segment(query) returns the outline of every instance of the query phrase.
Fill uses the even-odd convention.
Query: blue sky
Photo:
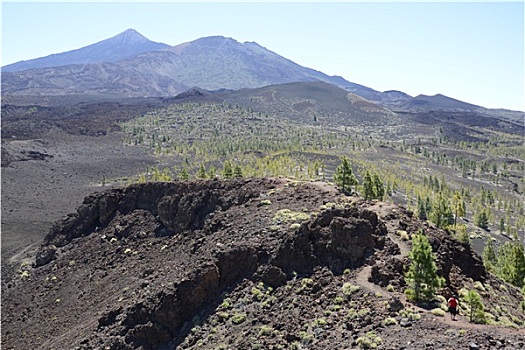
[[[167,2],[151,3],[125,2],[90,2],[76,3],[3,1],[2,6],[2,65],[74,49],[111,37],[129,28],[133,28],[152,40],[175,45],[205,36],[220,35],[231,37],[241,42],[253,41],[299,64],[379,90],[400,90],[414,96],[420,94],[433,95],[439,93],[458,99],[487,107],[525,110],[524,89],[524,2],[437,2],[383,2],[289,3],[270,2],[198,3]]]

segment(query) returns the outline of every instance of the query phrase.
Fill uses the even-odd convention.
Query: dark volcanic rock
[[[35,259],[35,266],[37,267],[42,266],[49,263],[50,262],[54,259],[57,251],[57,248],[53,245],[48,245],[39,251]]]
[[[380,336],[385,349],[409,348],[467,348],[472,341],[482,347],[496,346],[496,342],[512,346],[525,343],[522,336],[511,334],[497,335],[500,329],[452,327],[426,310],[410,303],[403,293],[407,246],[386,229],[402,223],[411,234],[424,226],[393,205],[374,206],[366,202],[342,196],[336,191],[326,191],[326,184],[295,183],[282,179],[237,179],[230,181],[196,181],[140,184],[88,196],[75,214],[68,215],[56,223],[36,256],[34,268],[26,267],[19,278],[2,291],[2,345],[8,348],[152,349],[275,348],[296,348],[302,345],[317,349],[332,349],[335,344],[356,345],[374,333]],[[502,282],[484,274],[477,264],[477,255],[442,231],[424,227],[437,255],[439,268],[448,282],[446,292],[460,285],[472,288],[472,280],[481,281],[509,305],[518,305],[522,297],[519,290],[510,286],[499,288]],[[313,213],[297,226],[275,216],[284,209],[292,213]],[[508,307],[513,320],[524,319],[519,310]],[[453,332],[468,328],[468,337],[452,337]],[[333,208],[318,210],[327,200],[336,204]]]

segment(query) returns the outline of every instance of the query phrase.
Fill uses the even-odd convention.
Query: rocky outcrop
[[[293,271],[304,273],[311,272],[315,266],[323,265],[329,267],[335,274],[341,274],[345,268],[361,266],[366,258],[371,257],[376,249],[383,249],[386,232],[384,224],[379,221],[376,214],[367,210],[359,210],[355,207],[345,209],[336,209],[322,212],[320,216],[308,224],[303,225],[297,234],[288,237],[283,243],[275,258],[272,262],[282,270],[289,273]]]
[[[226,210],[234,204],[239,205],[254,197],[259,196],[258,192],[251,189],[249,185],[250,180],[238,180],[227,183],[218,181],[149,183],[132,185],[122,189],[114,189],[99,193],[92,194],[84,199],[83,203],[74,214],[70,214],[55,223],[46,237],[41,250],[45,250],[49,246],[63,247],[74,239],[88,235],[102,227],[113,225],[116,236],[128,236],[137,223],[136,213],[140,210],[140,215],[153,217],[149,232],[168,235],[189,230],[201,229],[207,217],[216,210]],[[41,266],[51,260],[39,259],[35,266]],[[125,217],[130,214],[129,218]]]
[[[400,251],[401,238],[388,231],[399,227],[411,234],[423,228],[436,254],[439,272],[447,279],[447,288],[454,291],[466,278],[482,282],[485,274],[478,256],[467,246],[459,244],[446,233],[416,220],[405,210],[393,207],[385,209],[357,199],[340,198],[336,192],[325,192],[311,184],[293,184],[281,179],[237,179],[230,181],[204,181],[138,184],[88,196],[76,213],[59,220],[53,227],[37,255],[27,284],[34,280],[37,296],[34,309],[46,308],[46,313],[63,315],[66,309],[77,313],[68,320],[76,320],[79,315],[90,314],[91,324],[80,326],[83,336],[73,338],[66,334],[44,345],[49,348],[165,349],[176,349],[183,343],[195,345],[193,329],[203,322],[218,323],[244,322],[243,317],[259,308],[265,311],[249,321],[259,327],[280,318],[274,327],[285,333],[290,341],[297,341],[304,324],[293,324],[293,319],[308,311],[311,303],[336,315],[339,308],[353,305],[353,293],[368,312],[361,315],[349,309],[347,313],[351,319],[332,317],[330,322],[340,322],[336,332],[374,326],[374,319],[385,319],[379,308],[394,317],[405,305],[389,297],[387,308],[374,306],[382,298],[375,288],[392,286],[396,292],[402,292],[404,285],[404,270],[408,263],[405,245]],[[284,209],[305,219],[292,225],[278,216]],[[367,279],[376,285],[370,292],[348,282],[350,278],[360,281]],[[327,199],[339,204],[326,208]],[[224,299],[236,294],[237,303]],[[8,311],[11,318],[17,314],[14,309]],[[79,305],[77,295],[86,305]],[[288,313],[296,315],[286,321]]]

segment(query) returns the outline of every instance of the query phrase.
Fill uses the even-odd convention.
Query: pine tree
[[[478,212],[478,213],[475,217],[475,225],[483,229],[487,229],[488,227],[488,216],[484,208],[482,210]]]
[[[456,230],[457,223],[457,219],[458,217],[462,217],[466,215],[466,211],[464,205],[464,203],[459,192],[455,192],[452,200],[454,211],[454,230]]]
[[[365,175],[363,180],[364,198],[365,200],[369,200],[374,199],[376,195],[372,178],[368,170]]]
[[[349,159],[345,155],[342,159],[341,163],[336,169],[334,176],[334,180],[337,186],[339,186],[344,193],[352,193],[352,186],[358,185],[358,181],[355,177],[351,168]]]
[[[418,217],[421,220],[427,220],[427,215],[426,206],[420,196],[418,196],[417,199],[417,205],[418,211],[417,209]]]
[[[524,285],[525,273],[525,253],[523,244],[516,240],[507,242],[498,249],[497,255],[496,274],[504,280],[520,288]]]
[[[505,221],[503,217],[500,218],[500,222],[499,226],[500,228],[500,232],[504,232],[505,230]]]
[[[187,170],[185,169],[187,168],[183,168],[181,171],[179,176],[181,180],[187,180],[189,179],[189,175]]]
[[[197,178],[202,179],[208,178],[207,177],[206,170],[204,166],[205,165],[201,163],[200,167],[197,173]]]
[[[481,324],[486,324],[486,319],[485,315],[483,302],[481,297],[476,290],[470,290],[467,294],[465,298],[466,301],[469,305],[470,309],[470,322]]]
[[[375,192],[375,198],[381,201],[383,200],[385,193],[385,189],[383,183],[378,174],[374,174],[373,176],[373,180]]]
[[[234,169],[234,171],[233,176],[237,178],[242,178],[243,176],[242,170],[240,166],[237,164]]]
[[[217,173],[217,172],[216,168],[212,165],[211,165],[208,170],[207,175],[208,178],[213,179],[216,177]]]
[[[488,237],[484,248],[482,253],[482,257],[485,268],[489,271],[493,271],[497,263],[497,260],[496,251],[491,237]]]
[[[224,164],[223,171],[223,177],[226,179],[228,179],[232,178],[233,174],[233,170],[231,162],[228,160],[226,160]]]
[[[439,193],[438,197],[432,206],[432,210],[428,218],[437,225],[436,226],[442,229],[446,229],[453,221],[453,217],[452,210],[450,207],[449,202],[445,196]]]
[[[405,275],[405,280],[409,288],[405,292],[410,299],[417,302],[422,301],[429,301],[433,300],[436,291],[444,285],[444,278],[437,275],[437,269],[434,257],[432,253],[432,248],[426,236],[420,231],[412,236],[412,248],[409,254],[410,265]]]

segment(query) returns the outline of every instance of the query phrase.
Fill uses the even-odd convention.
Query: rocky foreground
[[[524,315],[519,306],[522,297],[519,290],[487,274],[477,253],[431,225],[417,220],[404,209],[387,203],[369,202],[346,196],[324,183],[305,183],[282,179],[241,179],[229,181],[204,181],[137,184],[88,196],[77,212],[57,221],[46,237],[32,265],[21,266],[17,278],[3,283],[2,300],[2,347],[6,349],[343,349],[366,348],[397,349],[517,349],[525,348]],[[405,299],[403,272],[408,263],[409,237],[420,229],[428,236],[437,257],[439,272],[447,281],[436,304],[419,306],[410,303]],[[465,312],[453,323],[443,312],[443,298],[474,288],[482,295],[490,325],[471,325]]]

